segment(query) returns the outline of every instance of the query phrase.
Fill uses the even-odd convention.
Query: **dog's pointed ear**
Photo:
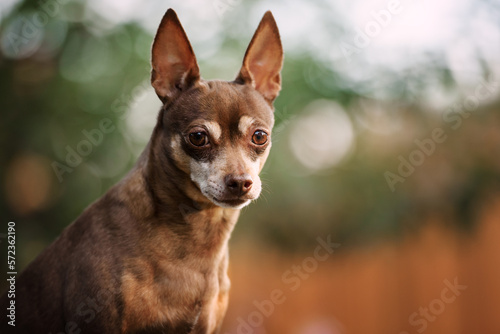
[[[263,17],[246,51],[242,67],[236,81],[250,84],[270,102],[273,102],[278,95],[281,88],[281,70],[283,63],[283,50],[277,25],[271,12],[267,11]]]
[[[161,22],[154,40],[152,48],[152,66],[151,83],[160,99],[165,103],[166,102],[180,92],[185,90],[200,79],[199,68],[192,48],[185,32],[176,14],[172,9],[168,9]]]

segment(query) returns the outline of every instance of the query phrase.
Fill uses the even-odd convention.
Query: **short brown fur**
[[[124,179],[112,188],[100,199],[88,207],[76,221],[66,228],[58,239],[37,257],[18,278],[16,295],[17,321],[15,329],[3,323],[0,328],[2,333],[116,333],[218,333],[227,306],[230,283],[227,276],[228,260],[228,240],[239,215],[241,207],[257,197],[260,192],[258,175],[270,151],[270,136],[274,121],[272,103],[280,88],[280,73],[283,55],[277,27],[270,12],[266,13],[249,46],[239,75],[234,82],[206,81],[200,78],[197,62],[186,35],[175,13],[170,8],[163,18],[153,44],[152,55],[152,84],[163,103],[151,139],[135,166]],[[9,302],[5,293],[0,300],[0,307],[5,310]],[[202,147],[198,147],[194,138],[209,141]],[[245,115],[246,124],[238,125]]]

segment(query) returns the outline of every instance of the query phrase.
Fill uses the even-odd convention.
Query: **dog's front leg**
[[[203,309],[200,313],[194,327],[193,328],[189,334],[215,334],[219,333],[220,329],[220,324],[214,324],[210,319],[210,311],[206,309]]]
[[[201,308],[200,312],[196,321],[196,324],[190,334],[215,334],[220,333],[221,328],[224,317],[226,312],[228,303],[229,291],[228,287],[224,287],[224,289],[218,292],[218,294],[209,302],[205,306]]]

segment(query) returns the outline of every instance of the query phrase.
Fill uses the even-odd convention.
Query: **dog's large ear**
[[[161,22],[154,40],[152,48],[152,66],[151,83],[160,99],[165,103],[166,102],[180,92],[185,90],[190,87],[193,83],[200,79],[199,68],[192,48],[185,32],[176,14],[172,9],[168,9]]]
[[[276,98],[281,88],[281,76],[280,72],[283,64],[283,50],[277,25],[271,12],[267,11],[263,17],[246,51],[242,67],[236,81],[250,84],[270,102]]]

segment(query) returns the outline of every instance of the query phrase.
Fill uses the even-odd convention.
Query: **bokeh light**
[[[289,146],[295,157],[299,161],[310,170],[314,171],[333,167],[342,161],[349,152],[354,143],[354,132],[352,124],[348,116],[338,104],[332,101],[322,100],[316,100],[307,105],[299,118],[295,119],[293,124],[290,126],[289,139]]]

